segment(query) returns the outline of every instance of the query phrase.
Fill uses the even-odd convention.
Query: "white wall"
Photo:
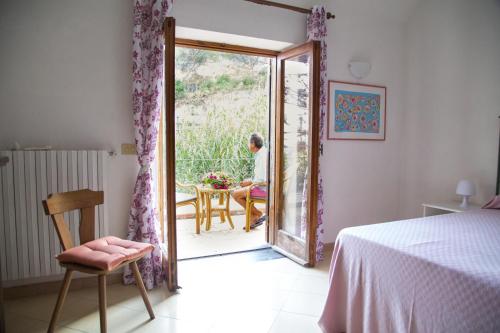
[[[133,133],[131,103],[131,56],[132,8],[131,1],[115,0],[86,0],[4,1],[0,1],[0,39],[1,43],[0,66],[0,149],[11,148],[16,140],[23,146],[50,145],[57,149],[119,149],[121,142],[133,142]],[[136,158],[132,156],[118,156],[109,160],[109,189],[104,199],[109,208],[110,233],[125,237],[128,218],[128,209],[136,173]]]
[[[328,22],[328,79],[354,82],[355,80],[349,73],[347,65],[352,58],[366,60],[373,66],[370,74],[360,82],[387,86],[387,107],[386,140],[381,142],[373,141],[325,141],[325,155],[322,161],[324,182],[326,237],[326,241],[333,242],[339,230],[346,227],[357,225],[388,221],[398,219],[400,169],[401,131],[404,109],[404,68],[405,56],[404,23],[398,20],[356,19],[341,10],[344,6],[337,6],[335,1],[328,8],[337,15],[336,20]]]
[[[305,38],[305,32],[306,26],[304,14],[284,10],[272,7],[259,5],[240,0],[213,0],[209,1],[191,0],[181,0],[175,2],[171,15],[176,18],[176,24],[179,26],[252,37],[286,42],[297,43],[303,42]],[[312,0],[297,0],[295,1],[287,1],[302,6],[311,6]]]
[[[422,0],[410,18],[407,31],[408,47],[408,70],[407,85],[408,97],[402,148],[401,217],[412,217],[421,214],[420,204],[425,201],[453,200],[457,181],[466,178],[476,182],[478,193],[474,199],[477,203],[484,203],[495,193],[500,107],[498,101],[500,90],[500,0],[467,1],[463,0]]]

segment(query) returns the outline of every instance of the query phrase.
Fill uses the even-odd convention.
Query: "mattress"
[[[337,238],[330,269],[330,284],[326,302],[319,324],[325,332],[500,332],[500,210],[477,209],[472,211],[342,229]]]

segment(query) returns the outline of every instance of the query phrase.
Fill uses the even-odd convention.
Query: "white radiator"
[[[108,156],[108,152],[95,150],[81,151],[52,151],[0,151],[0,156],[6,156],[11,160],[8,164],[0,169],[0,218],[2,222],[0,226],[0,251],[1,275],[4,281],[12,281],[52,276],[64,273],[54,257],[62,250],[55,229],[49,216],[45,215],[42,202],[49,194],[87,188],[94,190],[102,190],[106,192],[106,163]],[[96,237],[107,235],[107,213],[103,204],[96,209]],[[65,220],[69,225],[75,244],[79,244],[78,228],[79,224],[79,211],[65,213]]]

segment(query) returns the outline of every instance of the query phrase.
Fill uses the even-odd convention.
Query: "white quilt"
[[[326,304],[319,323],[324,332],[474,332],[500,332],[500,210],[481,210],[349,228],[342,230],[337,238],[330,270],[330,286]]]

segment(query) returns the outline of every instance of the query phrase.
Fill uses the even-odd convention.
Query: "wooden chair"
[[[200,234],[200,229],[203,222],[203,218],[200,213],[201,207],[200,208],[201,202],[200,194],[198,188],[194,185],[186,185],[176,182],[176,186],[183,189],[191,190],[195,194],[184,193],[180,192],[176,192],[176,207],[181,207],[189,205],[193,205],[195,209],[196,233],[196,234]]]
[[[136,262],[154,249],[151,244],[142,243],[125,240],[110,236],[95,240],[95,206],[103,203],[104,196],[102,191],[92,191],[87,189],[77,191],[52,194],[43,203],[46,214],[51,216],[64,252],[57,257],[61,266],[66,268],[64,278],[47,332],[53,332],[69,288],[73,272],[77,271],[97,275],[98,279],[100,326],[100,332],[106,332],[107,328],[106,319],[106,276],[128,264],[134,274],[135,280],[151,319],[155,318]],[[80,246],[74,246],[72,236],[63,218],[64,212],[80,209],[81,217],[79,227]]]
[[[245,231],[248,232],[250,231],[251,215],[251,209],[254,205],[258,203],[265,204],[267,203],[267,197],[255,197],[251,195],[251,192],[254,187],[261,186],[267,186],[267,182],[261,182],[259,183],[255,183],[250,186],[249,187],[246,194],[246,220]]]

